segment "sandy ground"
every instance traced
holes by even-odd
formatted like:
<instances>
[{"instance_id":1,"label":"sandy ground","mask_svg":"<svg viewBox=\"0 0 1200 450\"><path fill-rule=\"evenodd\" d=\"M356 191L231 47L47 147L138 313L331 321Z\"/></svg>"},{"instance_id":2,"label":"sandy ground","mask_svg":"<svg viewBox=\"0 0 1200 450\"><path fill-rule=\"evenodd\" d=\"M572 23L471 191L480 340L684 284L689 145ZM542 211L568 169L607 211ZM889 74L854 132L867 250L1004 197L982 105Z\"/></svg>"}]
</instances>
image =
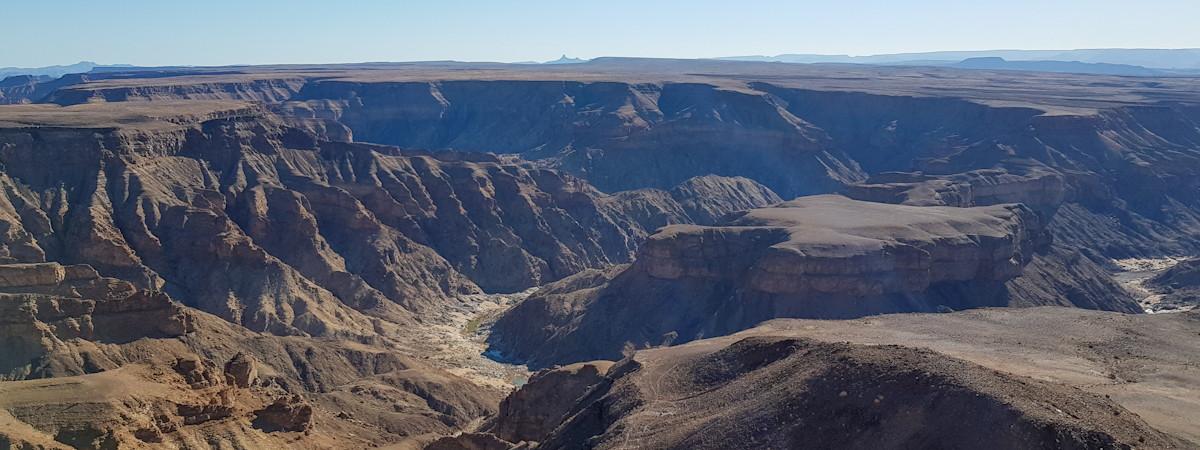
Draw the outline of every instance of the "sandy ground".
<instances>
[{"instance_id":1,"label":"sandy ground","mask_svg":"<svg viewBox=\"0 0 1200 450\"><path fill-rule=\"evenodd\" d=\"M457 304L452 305L443 313L431 318L419 330L408 337L404 345L410 349L406 353L422 357L429 363L480 384L509 392L529 379L530 372L525 366L499 362L483 355L487 348L486 340L490 332L490 326L502 313L531 294L533 290L523 292L511 294L488 294L461 296Z\"/></svg>"},{"instance_id":2,"label":"sandy ground","mask_svg":"<svg viewBox=\"0 0 1200 450\"><path fill-rule=\"evenodd\" d=\"M1190 310L1195 307L1183 307L1162 303L1163 296L1152 292L1145 287L1145 282L1159 273L1166 270L1187 259L1186 257L1168 257L1164 258L1134 258L1122 259L1113 261L1124 271L1114 274L1115 280L1135 297L1147 313L1153 314L1157 313L1180 312Z\"/></svg>"}]
</instances>

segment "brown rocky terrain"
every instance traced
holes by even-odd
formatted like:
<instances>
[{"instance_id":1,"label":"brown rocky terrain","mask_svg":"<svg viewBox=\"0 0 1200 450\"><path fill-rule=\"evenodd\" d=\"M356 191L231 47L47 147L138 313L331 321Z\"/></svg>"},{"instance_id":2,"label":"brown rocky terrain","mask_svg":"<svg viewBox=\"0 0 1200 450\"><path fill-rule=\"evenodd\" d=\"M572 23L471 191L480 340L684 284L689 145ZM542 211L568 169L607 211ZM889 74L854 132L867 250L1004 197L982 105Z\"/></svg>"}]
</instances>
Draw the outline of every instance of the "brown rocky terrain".
<instances>
[{"instance_id":1,"label":"brown rocky terrain","mask_svg":"<svg viewBox=\"0 0 1200 450\"><path fill-rule=\"evenodd\" d=\"M0 335L4 350L0 357L3 378L10 381L0 382L0 446L38 445L47 448L156 448L160 446L250 448L289 446L327 448L343 441L374 445L423 434L447 433L495 410L500 393L401 354L383 338L361 342L259 334L175 302L162 292L141 290L126 281L100 276L90 266L38 263L0 265Z\"/></svg>"},{"instance_id":2,"label":"brown rocky terrain","mask_svg":"<svg viewBox=\"0 0 1200 450\"><path fill-rule=\"evenodd\" d=\"M48 377L0 383L0 414L7 417L0 429L0 442L13 443L27 442L44 443L49 448L120 448L199 447L250 448L281 447L329 448L349 443L362 447L450 432L496 410L499 393L406 356L387 346L297 337L278 337L249 332L208 314L196 312L195 329L175 338L144 338L124 344L101 338L65 340L56 353L47 357L50 368L65 367L57 372L44 370L34 375ZM110 362L117 367L85 367L78 373L68 364L79 354L86 360Z\"/></svg>"},{"instance_id":3,"label":"brown rocky terrain","mask_svg":"<svg viewBox=\"0 0 1200 450\"><path fill-rule=\"evenodd\" d=\"M492 424L474 433L441 440L438 448L529 448L520 441L539 441L537 448L790 448L811 446L845 448L1194 448L1200 444L1200 431L1193 420L1200 399L1190 387L1200 375L1195 368L1197 317L1193 314L1139 316L1056 307L1050 308L993 309L954 313L887 315L849 321L777 320L731 336L701 340L679 346L639 351L603 371L608 363L596 362L544 370L510 396ZM562 411L566 404L573 404L560 420L546 420L543 411ZM469 445L488 441L489 447Z\"/></svg>"},{"instance_id":4,"label":"brown rocky terrain","mask_svg":"<svg viewBox=\"0 0 1200 450\"><path fill-rule=\"evenodd\" d=\"M4 163L0 247L0 331L6 351L0 354L0 368L14 399L46 392L3 407L20 433L4 435L11 441L48 442L81 447L219 444L236 448L293 445L325 447L342 438L367 446L439 435L494 412L501 392L417 359L422 334L465 295L483 291L516 291L590 268L628 260L645 236L660 225L698 221L780 200L769 189L744 178L698 177L668 191L646 190L607 196L574 177L484 154L409 152L392 147L329 142L287 125L254 104L218 101L160 102L0 107L0 162ZM76 407L70 390L92 385L98 396ZM268 373L269 386L254 385L249 372ZM224 364L230 382L209 386ZM55 407L79 408L79 415L57 417ZM198 382L210 391L186 403ZM263 367L249 371L246 357ZM181 385L171 373L187 372Z\"/></svg>"},{"instance_id":5,"label":"brown rocky terrain","mask_svg":"<svg viewBox=\"0 0 1200 450\"><path fill-rule=\"evenodd\" d=\"M606 191L648 187L668 188L689 178L709 174L748 177L787 197L840 191L896 203L914 195L921 204L980 205L1023 201L1039 212L1065 211L1049 221L1060 243L1072 249L1091 248L1102 258L1194 254L1197 186L1190 174L1197 170L1195 88L1193 78L1137 78L894 67L796 65L719 61L647 60L604 58L589 63L554 67L493 64L442 63L204 68L137 74L89 74L77 83L60 87L44 101L71 104L91 100L233 99L265 103L291 124L327 138L422 148L513 153L573 172Z\"/></svg>"},{"instance_id":6,"label":"brown rocky terrain","mask_svg":"<svg viewBox=\"0 0 1200 450\"><path fill-rule=\"evenodd\" d=\"M647 60L604 58L585 64L557 66L445 63L199 68L140 75L89 74L87 81L61 87L45 100L65 104L94 100L235 99L265 103L291 124L327 138L425 148L512 153L575 173L607 191L647 187L668 188L689 178L712 173L754 179L788 199L801 194L843 192L856 198L910 204L968 206L1022 201L1043 215L1066 252L1090 249L1092 262L1103 267L1110 258L1195 254L1197 215L1195 176L1198 143L1194 78L1148 78L975 71L928 68L770 64L724 61ZM1107 302L1122 294L1107 288Z\"/></svg>"},{"instance_id":7,"label":"brown rocky terrain","mask_svg":"<svg viewBox=\"0 0 1200 450\"><path fill-rule=\"evenodd\" d=\"M162 288L181 301L251 328L279 334L363 334L372 328L368 315L397 321L453 295L487 290L512 292L551 281L586 268L628 261L643 236L662 224L709 220L716 215L779 201L774 194L750 180L709 177L688 181L672 192L652 191L610 197L573 178L526 165L502 163L488 156L409 154L395 148L319 141L302 131L279 124L271 115L244 103L91 104L63 108L40 105L10 107L0 112L1 159L6 166L8 249L16 263L52 260L90 264L104 274L125 278L142 287ZM56 157L63 163L49 171L39 161Z\"/></svg>"},{"instance_id":8,"label":"brown rocky terrain","mask_svg":"<svg viewBox=\"0 0 1200 450\"><path fill-rule=\"evenodd\" d=\"M502 403L503 392L526 372L479 356L488 332L497 360L519 359L537 366L626 356L624 351L730 334L776 317L852 318L881 313L1011 306L1057 305L1135 313L1142 308L1113 276L1113 258L1175 258L1199 250L1200 91L1193 77L1164 78L610 58L567 67L445 63L197 68L79 74L56 79L15 77L1 83L0 108L0 344L0 414L0 444L82 447L362 447L507 448L522 440L550 446L712 446L791 445L801 432L819 446L930 445L933 431L962 446L988 442L1006 446L1171 447L1181 443L1145 425L1194 441L1194 394L1174 381L1191 378L1190 317L1157 319L1045 309L878 318L890 334L867 334L872 319L796 322L857 344L821 343L821 337L768 324L732 338L640 352L615 366L587 362L541 373ZM1008 428L952 427L948 418L969 408ZM850 400L849 389L888 389L884 396ZM847 441L830 426L862 429L861 441ZM826 388L847 390L846 403L826 402ZM808 409L833 422L792 420ZM939 352L874 346L918 343ZM1068 351L1039 337L1077 344ZM491 318L529 296L496 323Z\"/></svg>"},{"instance_id":9,"label":"brown rocky terrain","mask_svg":"<svg viewBox=\"0 0 1200 450\"><path fill-rule=\"evenodd\" d=\"M56 263L0 265L0 333L5 351L0 356L0 379L40 378L94 372L116 368L120 365L106 356L103 351L93 346L79 346L79 342L127 343L142 338L158 338L177 337L193 331L193 316L162 293L139 290L126 281L99 276L93 268L85 265L63 266Z\"/></svg>"},{"instance_id":10,"label":"brown rocky terrain","mask_svg":"<svg viewBox=\"0 0 1200 450\"><path fill-rule=\"evenodd\" d=\"M536 373L524 386L511 394L502 401L495 420L486 427L487 431L508 442L541 441L554 430L555 425L565 420L575 407L575 403L599 384L606 382L606 376L613 364L607 361L585 362Z\"/></svg>"}]
</instances>

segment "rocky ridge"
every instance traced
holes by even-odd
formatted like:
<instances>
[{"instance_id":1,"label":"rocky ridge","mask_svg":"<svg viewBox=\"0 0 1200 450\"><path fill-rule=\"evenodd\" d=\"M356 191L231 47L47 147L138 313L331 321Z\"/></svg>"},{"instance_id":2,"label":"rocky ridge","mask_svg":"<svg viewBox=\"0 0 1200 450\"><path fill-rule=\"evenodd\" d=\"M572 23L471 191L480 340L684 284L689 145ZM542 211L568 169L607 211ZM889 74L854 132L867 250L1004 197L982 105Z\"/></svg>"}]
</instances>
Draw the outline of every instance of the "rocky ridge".
<instances>
[{"instance_id":1,"label":"rocky ridge","mask_svg":"<svg viewBox=\"0 0 1200 450\"><path fill-rule=\"evenodd\" d=\"M562 418L509 440L487 430L442 440L437 448L531 448L530 441L537 441L536 448L622 448L626 446L709 448L771 447L908 448L936 445L960 447L1025 448L1191 448L1191 444L1160 432L1108 396L1073 387L1070 382L1037 380L926 350L894 345L861 345L808 337L794 337L778 326L727 338L703 340L680 346L641 351L617 363L601 377L579 370L587 364L545 371L509 397L506 402L550 392L575 393L577 384L589 386ZM493 430L534 421L545 422L536 412L559 409L562 396L542 396L541 407L501 410ZM488 447L470 446L488 437L501 442ZM946 342L962 346L963 339L943 338Z\"/></svg>"}]
</instances>

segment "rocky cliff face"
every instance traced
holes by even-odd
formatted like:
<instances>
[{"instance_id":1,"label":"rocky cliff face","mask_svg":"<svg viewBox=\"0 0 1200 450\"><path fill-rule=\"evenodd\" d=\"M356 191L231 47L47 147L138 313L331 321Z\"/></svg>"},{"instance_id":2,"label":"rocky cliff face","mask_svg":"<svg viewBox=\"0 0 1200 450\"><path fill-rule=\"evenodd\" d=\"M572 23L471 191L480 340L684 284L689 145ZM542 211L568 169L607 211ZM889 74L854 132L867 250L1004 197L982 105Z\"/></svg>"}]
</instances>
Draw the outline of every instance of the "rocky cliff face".
<instances>
[{"instance_id":1,"label":"rocky cliff face","mask_svg":"<svg viewBox=\"0 0 1200 450\"><path fill-rule=\"evenodd\" d=\"M359 341L281 337L255 333L216 317L176 303L163 292L140 289L123 280L100 276L90 265L34 264L0 264L0 339L5 349L0 359L0 442L10 446L40 445L46 448L82 448L214 445L240 449L285 445L304 434L304 446L327 447L338 441L369 446L426 433L443 433L496 410L499 393L399 354L396 344L382 335Z\"/></svg>"},{"instance_id":2,"label":"rocky cliff face","mask_svg":"<svg viewBox=\"0 0 1200 450\"><path fill-rule=\"evenodd\" d=\"M0 158L6 167L2 220L8 229L1 244L11 262L59 261L90 264L104 274L128 280L140 287L162 289L185 303L254 329L280 334L374 334L369 316L401 322L453 295L480 291L517 291L593 267L628 261L641 239L657 226L698 220L779 200L772 192L749 180L712 177L691 181L669 194L654 190L610 198L575 178L527 165L501 163L494 158L406 153L391 147L319 141L308 133L281 125L264 112L243 106L238 109L219 109L112 128L56 128L16 126L0 130ZM62 115L84 121L101 106L65 107ZM36 109L19 119L34 123ZM59 163L50 169L41 163L49 158Z\"/></svg>"},{"instance_id":3,"label":"rocky cliff face","mask_svg":"<svg viewBox=\"0 0 1200 450\"><path fill-rule=\"evenodd\" d=\"M27 75L19 75L5 78L0 81L0 104L12 104L31 103L39 99L44 95L39 95L46 78Z\"/></svg>"},{"instance_id":4,"label":"rocky cliff face","mask_svg":"<svg viewBox=\"0 0 1200 450\"><path fill-rule=\"evenodd\" d=\"M940 176L932 176L919 173L887 172L873 176L865 182L847 186L846 195L852 198L868 201L918 206L952 206L961 207L982 206L1009 203L1021 203L1033 208L1045 219L1051 219L1067 195L1065 177L1043 166L1026 166L1014 165L1010 168L985 169Z\"/></svg>"},{"instance_id":5,"label":"rocky cliff face","mask_svg":"<svg viewBox=\"0 0 1200 450\"><path fill-rule=\"evenodd\" d=\"M769 208L748 210L717 227L677 226L664 229L649 241L634 268L643 268L648 276L663 280L707 279L720 280L747 275L745 287L757 291L798 296L842 294L853 298L925 292L934 284L970 281L991 282L1014 278L1044 239L1037 216L1020 206L987 209L907 208L852 201L836 196L804 197Z\"/></svg>"},{"instance_id":6,"label":"rocky cliff face","mask_svg":"<svg viewBox=\"0 0 1200 450\"><path fill-rule=\"evenodd\" d=\"M668 188L691 177L704 175L747 176L786 196L833 190L839 181L862 176L856 167L844 165L845 157L821 149L819 131L787 113L761 93L718 88L712 85L602 82L518 81L472 81L365 83L332 80L309 83L281 111L303 111L300 117L324 119L346 125L355 140L421 148L449 148L522 154L529 158L553 157L561 167L585 176L591 183L610 191L649 187ZM755 153L754 159L737 156ZM787 174L777 170L787 166Z\"/></svg>"},{"instance_id":7,"label":"rocky cliff face","mask_svg":"<svg viewBox=\"0 0 1200 450\"><path fill-rule=\"evenodd\" d=\"M55 377L0 383L0 441L16 445L33 442L48 448L151 448L160 446L250 448L297 446L301 448L370 447L427 434L443 434L496 410L499 393L397 353L395 347L335 340L272 336L249 332L212 316L196 312L195 328L174 338L148 338L122 343L96 338L73 338L62 342L85 359L119 362L120 368L99 367L74 377L68 369L51 374Z\"/></svg>"},{"instance_id":8,"label":"rocky cliff face","mask_svg":"<svg viewBox=\"0 0 1200 450\"><path fill-rule=\"evenodd\" d=\"M504 399L495 418L483 429L503 440L516 443L544 441L559 423L563 422L582 399L598 386L608 382L606 376L613 364L607 360L570 365L542 371L534 375L527 383Z\"/></svg>"},{"instance_id":9,"label":"rocky cliff face","mask_svg":"<svg viewBox=\"0 0 1200 450\"><path fill-rule=\"evenodd\" d=\"M236 71L199 73L192 75L183 70L158 79L151 74L142 77L134 76L132 81L124 80L121 73L76 75L85 81L92 80L92 84L68 84L48 95L42 101L63 105L73 105L91 102L111 102L159 100L231 100L261 102L279 102L287 100L297 93L307 81L301 77L288 77L243 75Z\"/></svg>"},{"instance_id":10,"label":"rocky cliff face","mask_svg":"<svg viewBox=\"0 0 1200 450\"><path fill-rule=\"evenodd\" d=\"M0 334L5 350L0 358L0 379L36 378L87 373L115 368L120 365L101 354L73 345L74 341L121 344L145 337L154 338L177 337L192 331L192 317L180 305L173 303L165 294L139 290L126 281L99 276L92 267L84 265L65 266L55 263L0 265Z\"/></svg>"},{"instance_id":11,"label":"rocky cliff face","mask_svg":"<svg viewBox=\"0 0 1200 450\"><path fill-rule=\"evenodd\" d=\"M775 317L845 318L871 314L1058 302L1053 296L1040 297L1007 287L1047 243L1037 214L1024 206L1010 205L970 208L898 206L855 201L838 196L814 196L734 215L718 226L671 225L651 237L631 266L582 273L540 290L500 319L494 329L493 346L502 353L537 366L600 358L615 358L626 344L638 347L684 342L703 337L727 334ZM1115 305L1080 305L1106 308L1137 307L1131 299L1123 298Z\"/></svg>"}]
</instances>

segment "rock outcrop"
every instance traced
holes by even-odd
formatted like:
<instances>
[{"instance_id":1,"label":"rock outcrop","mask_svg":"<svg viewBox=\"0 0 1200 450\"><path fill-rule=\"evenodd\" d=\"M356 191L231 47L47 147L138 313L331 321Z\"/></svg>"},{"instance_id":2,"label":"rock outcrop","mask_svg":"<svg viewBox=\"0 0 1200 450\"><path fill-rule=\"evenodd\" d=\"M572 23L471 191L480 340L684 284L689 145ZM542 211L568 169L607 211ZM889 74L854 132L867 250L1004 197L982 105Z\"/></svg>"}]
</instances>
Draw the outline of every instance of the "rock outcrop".
<instances>
[{"instance_id":1,"label":"rock outcrop","mask_svg":"<svg viewBox=\"0 0 1200 450\"><path fill-rule=\"evenodd\" d=\"M73 354L115 363L109 370L71 376L69 371L58 371L50 378L0 382L0 438L89 448L104 445L138 448L148 446L222 446L236 448L299 446L307 448L371 447L422 434L446 434L478 418L496 413L500 393L400 354L393 346L324 338L282 337L253 333L205 313L195 312L194 330L176 338L145 338L121 344L97 344L77 338L62 342Z\"/></svg>"},{"instance_id":2,"label":"rock outcrop","mask_svg":"<svg viewBox=\"0 0 1200 450\"><path fill-rule=\"evenodd\" d=\"M677 225L664 228L645 243L636 261L626 268L583 273L541 290L503 316L495 325L492 344L501 353L539 366L585 360L617 358L624 345L639 347L684 342L703 337L727 334L776 317L845 318L873 314L1009 305L1006 286L1047 242L1038 215L1019 204L972 208L920 207L861 202L838 196L813 196L733 215L720 226Z\"/></svg>"},{"instance_id":3,"label":"rock outcrop","mask_svg":"<svg viewBox=\"0 0 1200 450\"><path fill-rule=\"evenodd\" d=\"M0 341L4 342L5 351L0 356L0 379L58 376L92 372L118 367L118 363L89 348L72 345L71 341L80 340L96 344L123 344L143 337L160 338L181 336L193 329L191 314L160 292L142 290L125 281L99 276L92 267L85 265L64 266L56 263L0 264Z\"/></svg>"},{"instance_id":4,"label":"rock outcrop","mask_svg":"<svg viewBox=\"0 0 1200 450\"><path fill-rule=\"evenodd\" d=\"M888 172L874 175L865 182L848 186L846 192L847 197L868 201L918 206L947 206L966 207L1013 203L1021 203L1033 208L1048 222L1067 196L1065 177L1052 169L1038 164L1024 166L1014 163L1012 169L1004 167L971 171L943 176L932 176L919 173Z\"/></svg>"},{"instance_id":5,"label":"rock outcrop","mask_svg":"<svg viewBox=\"0 0 1200 450\"><path fill-rule=\"evenodd\" d=\"M512 443L501 439L489 433L463 433L457 436L449 436L440 438L424 447L425 450L509 450L517 447Z\"/></svg>"},{"instance_id":6,"label":"rock outcrop","mask_svg":"<svg viewBox=\"0 0 1200 450\"><path fill-rule=\"evenodd\" d=\"M805 197L769 208L751 209L717 227L681 225L665 228L648 242L634 267L643 268L650 277L661 280L724 279L746 276L743 286L749 290L800 297L834 295L863 298L900 294L917 294L941 283L1006 281L1017 276L1044 240L1038 218L1020 205L979 209L947 208L910 208L855 201L836 196Z\"/></svg>"},{"instance_id":7,"label":"rock outcrop","mask_svg":"<svg viewBox=\"0 0 1200 450\"><path fill-rule=\"evenodd\" d=\"M256 383L258 378L257 363L250 357L244 353L238 353L224 365L224 371L225 377L228 384L242 388L247 388L252 386Z\"/></svg>"},{"instance_id":8,"label":"rock outcrop","mask_svg":"<svg viewBox=\"0 0 1200 450\"><path fill-rule=\"evenodd\" d=\"M599 384L606 381L605 376L613 364L608 361L596 361L587 363L579 363L538 372L524 385L502 401L496 418L485 430L508 442L518 443L526 441L541 442L553 431L555 426L564 420L577 403Z\"/></svg>"},{"instance_id":9,"label":"rock outcrop","mask_svg":"<svg viewBox=\"0 0 1200 450\"><path fill-rule=\"evenodd\" d=\"M252 424L257 428L269 432L281 431L290 432L302 432L307 431L312 427L313 408L299 396L293 396L278 399L263 409L255 412L255 418Z\"/></svg>"}]
</instances>

